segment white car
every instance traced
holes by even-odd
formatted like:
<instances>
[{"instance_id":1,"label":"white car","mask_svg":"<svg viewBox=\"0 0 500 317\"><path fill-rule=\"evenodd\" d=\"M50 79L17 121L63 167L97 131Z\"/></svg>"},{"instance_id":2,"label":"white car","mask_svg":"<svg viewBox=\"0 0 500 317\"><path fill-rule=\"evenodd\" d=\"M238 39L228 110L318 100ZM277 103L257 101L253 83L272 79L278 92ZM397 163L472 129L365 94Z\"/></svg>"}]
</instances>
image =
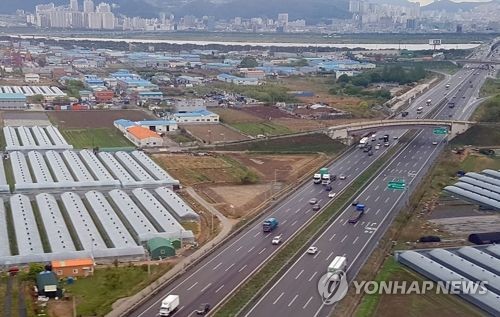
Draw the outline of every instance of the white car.
<instances>
[{"instance_id":1,"label":"white car","mask_svg":"<svg viewBox=\"0 0 500 317\"><path fill-rule=\"evenodd\" d=\"M318 248L314 246L312 246L308 248L307 253L308 254L316 254L318 250Z\"/></svg>"},{"instance_id":2,"label":"white car","mask_svg":"<svg viewBox=\"0 0 500 317\"><path fill-rule=\"evenodd\" d=\"M379 144L378 146L377 144L375 147L375 150L379 150L380 148Z\"/></svg>"},{"instance_id":3,"label":"white car","mask_svg":"<svg viewBox=\"0 0 500 317\"><path fill-rule=\"evenodd\" d=\"M329 198L334 198L336 195L336 193L332 192L331 191L328 195Z\"/></svg>"},{"instance_id":4,"label":"white car","mask_svg":"<svg viewBox=\"0 0 500 317\"><path fill-rule=\"evenodd\" d=\"M437 141L433 141L432 143L433 145L437 145L439 143Z\"/></svg>"},{"instance_id":5,"label":"white car","mask_svg":"<svg viewBox=\"0 0 500 317\"><path fill-rule=\"evenodd\" d=\"M318 200L317 198L312 198L309 200L309 204L313 205L317 204Z\"/></svg>"},{"instance_id":6,"label":"white car","mask_svg":"<svg viewBox=\"0 0 500 317\"><path fill-rule=\"evenodd\" d=\"M341 180L345 180L346 179L346 175L342 174L339 176L340 181Z\"/></svg>"},{"instance_id":7,"label":"white car","mask_svg":"<svg viewBox=\"0 0 500 317\"><path fill-rule=\"evenodd\" d=\"M280 244L282 240L282 236L280 234L279 236L275 236L272 240L272 244L275 245L276 245Z\"/></svg>"}]
</instances>

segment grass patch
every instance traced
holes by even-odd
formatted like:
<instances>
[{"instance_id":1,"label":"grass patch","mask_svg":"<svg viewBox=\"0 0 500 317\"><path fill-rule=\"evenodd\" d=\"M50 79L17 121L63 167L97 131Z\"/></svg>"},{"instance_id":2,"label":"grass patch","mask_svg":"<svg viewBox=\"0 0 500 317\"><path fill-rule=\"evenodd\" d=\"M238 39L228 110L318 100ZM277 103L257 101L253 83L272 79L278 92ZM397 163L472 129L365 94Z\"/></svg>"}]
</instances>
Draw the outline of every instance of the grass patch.
<instances>
[{"instance_id":1,"label":"grass patch","mask_svg":"<svg viewBox=\"0 0 500 317\"><path fill-rule=\"evenodd\" d=\"M0 129L0 149L3 150L5 149L6 145L5 137L4 134L3 129Z\"/></svg>"},{"instance_id":2,"label":"grass patch","mask_svg":"<svg viewBox=\"0 0 500 317\"><path fill-rule=\"evenodd\" d=\"M497 95L500 94L500 79L496 78L498 79L487 78L480 91L480 96L484 97L485 96Z\"/></svg>"},{"instance_id":3,"label":"grass patch","mask_svg":"<svg viewBox=\"0 0 500 317\"><path fill-rule=\"evenodd\" d=\"M289 154L294 153L323 153L331 155L341 152L346 146L340 142L334 140L323 134L313 134L304 136L284 138L271 140L264 140L250 143L217 147L217 150L239 151L243 151L247 150L253 152L280 153L285 153Z\"/></svg>"},{"instance_id":4,"label":"grass patch","mask_svg":"<svg viewBox=\"0 0 500 317\"><path fill-rule=\"evenodd\" d=\"M354 181L332 204L304 228L252 277L214 314L223 317L235 316L259 294L268 282L272 282L279 272L288 266L296 255L307 246L310 241L315 235L326 227L335 217L339 213L350 204L353 196L363 190L365 185L399 148L399 146L391 149L374 163L357 178Z\"/></svg>"},{"instance_id":5,"label":"grass patch","mask_svg":"<svg viewBox=\"0 0 500 317\"><path fill-rule=\"evenodd\" d=\"M15 188L15 180L13 172L12 163L10 159L6 159L8 160L3 160L4 169L7 185L8 183L11 192L13 192Z\"/></svg>"},{"instance_id":6,"label":"grass patch","mask_svg":"<svg viewBox=\"0 0 500 317\"><path fill-rule=\"evenodd\" d=\"M194 221L184 221L180 223L185 230L191 230L195 236L200 233L200 226L198 222Z\"/></svg>"},{"instance_id":7,"label":"grass patch","mask_svg":"<svg viewBox=\"0 0 500 317\"><path fill-rule=\"evenodd\" d=\"M79 279L72 285L64 285L64 288L76 297L77 307L77 314L84 316L103 316L112 310L112 304L117 300L121 298L133 295L157 279L169 270L173 266L169 264L151 265L151 275L148 277L148 272L147 265L119 267L96 269L94 275L90 277Z\"/></svg>"},{"instance_id":8,"label":"grass patch","mask_svg":"<svg viewBox=\"0 0 500 317\"><path fill-rule=\"evenodd\" d=\"M197 141L195 139L185 134L174 134L172 135L168 135L168 138L172 139L175 142L180 144L181 143L185 143Z\"/></svg>"},{"instance_id":9,"label":"grass patch","mask_svg":"<svg viewBox=\"0 0 500 317\"><path fill-rule=\"evenodd\" d=\"M260 123L234 123L230 125L239 130L243 133L249 135L255 136L260 134L265 135L278 135L285 134L293 132L286 127L272 123L262 122Z\"/></svg>"},{"instance_id":10,"label":"grass patch","mask_svg":"<svg viewBox=\"0 0 500 317\"><path fill-rule=\"evenodd\" d=\"M13 218L12 210L10 207L10 202L6 200L5 207L6 219L7 229L9 240L9 244L10 250L12 255L17 255L19 254L15 229Z\"/></svg>"},{"instance_id":11,"label":"grass patch","mask_svg":"<svg viewBox=\"0 0 500 317\"><path fill-rule=\"evenodd\" d=\"M60 131L68 143L73 145L76 148L89 148L98 147L102 148L123 147L129 147L133 144L122 135L120 131L114 128L93 128L91 129L65 129Z\"/></svg>"},{"instance_id":12,"label":"grass patch","mask_svg":"<svg viewBox=\"0 0 500 317\"><path fill-rule=\"evenodd\" d=\"M477 121L484 122L498 123L500 120L500 94L489 99L482 103L476 110L473 115L473 119Z\"/></svg>"},{"instance_id":13,"label":"grass patch","mask_svg":"<svg viewBox=\"0 0 500 317\"><path fill-rule=\"evenodd\" d=\"M452 140L450 144L453 146L475 145L478 146L496 146L500 145L500 130L498 127L483 125L478 124L473 126L464 133L458 136Z\"/></svg>"}]
</instances>

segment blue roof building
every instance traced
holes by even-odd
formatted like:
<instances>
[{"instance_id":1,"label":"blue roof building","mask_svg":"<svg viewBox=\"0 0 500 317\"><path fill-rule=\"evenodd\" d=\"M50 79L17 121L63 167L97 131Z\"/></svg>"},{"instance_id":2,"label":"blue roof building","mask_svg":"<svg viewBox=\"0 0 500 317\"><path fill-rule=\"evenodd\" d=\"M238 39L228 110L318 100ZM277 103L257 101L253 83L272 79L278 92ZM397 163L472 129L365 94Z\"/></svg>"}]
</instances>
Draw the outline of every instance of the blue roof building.
<instances>
[{"instance_id":1,"label":"blue roof building","mask_svg":"<svg viewBox=\"0 0 500 317\"><path fill-rule=\"evenodd\" d=\"M26 107L26 97L24 94L18 93L0 93L0 109L25 109Z\"/></svg>"}]
</instances>

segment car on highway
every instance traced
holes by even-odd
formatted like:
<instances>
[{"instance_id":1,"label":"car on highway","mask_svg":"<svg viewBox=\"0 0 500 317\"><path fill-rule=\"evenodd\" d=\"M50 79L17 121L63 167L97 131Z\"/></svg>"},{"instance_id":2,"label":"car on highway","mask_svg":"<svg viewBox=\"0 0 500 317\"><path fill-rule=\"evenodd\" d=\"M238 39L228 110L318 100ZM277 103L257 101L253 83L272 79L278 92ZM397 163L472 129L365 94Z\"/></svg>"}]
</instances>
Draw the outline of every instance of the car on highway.
<instances>
[{"instance_id":1,"label":"car on highway","mask_svg":"<svg viewBox=\"0 0 500 317\"><path fill-rule=\"evenodd\" d=\"M282 239L282 235L278 235L278 236L273 237L272 242L273 245L277 245L281 243Z\"/></svg>"},{"instance_id":2,"label":"car on highway","mask_svg":"<svg viewBox=\"0 0 500 317\"><path fill-rule=\"evenodd\" d=\"M316 254L318 250L318 248L314 246L312 246L308 248L306 252L308 254Z\"/></svg>"},{"instance_id":3,"label":"car on highway","mask_svg":"<svg viewBox=\"0 0 500 317\"><path fill-rule=\"evenodd\" d=\"M334 198L336 195L336 193L334 192L330 192L328 195L329 198Z\"/></svg>"},{"instance_id":4,"label":"car on highway","mask_svg":"<svg viewBox=\"0 0 500 317\"><path fill-rule=\"evenodd\" d=\"M437 145L439 143L437 141L433 141L432 143L433 145Z\"/></svg>"},{"instance_id":5,"label":"car on highway","mask_svg":"<svg viewBox=\"0 0 500 317\"><path fill-rule=\"evenodd\" d=\"M399 138L399 136L393 136L393 140L394 138L395 140Z\"/></svg>"},{"instance_id":6,"label":"car on highway","mask_svg":"<svg viewBox=\"0 0 500 317\"><path fill-rule=\"evenodd\" d=\"M359 202L357 201L353 201L351 205L353 206L357 206Z\"/></svg>"},{"instance_id":7,"label":"car on highway","mask_svg":"<svg viewBox=\"0 0 500 317\"><path fill-rule=\"evenodd\" d=\"M346 179L346 175L342 174L339 176L340 181L341 180L345 180Z\"/></svg>"},{"instance_id":8,"label":"car on highway","mask_svg":"<svg viewBox=\"0 0 500 317\"><path fill-rule=\"evenodd\" d=\"M388 141L387 143L386 141L384 144L385 147L388 147L389 145Z\"/></svg>"},{"instance_id":9,"label":"car on highway","mask_svg":"<svg viewBox=\"0 0 500 317\"><path fill-rule=\"evenodd\" d=\"M379 150L380 148L379 144L378 146L377 144L375 147L375 150Z\"/></svg>"},{"instance_id":10,"label":"car on highway","mask_svg":"<svg viewBox=\"0 0 500 317\"><path fill-rule=\"evenodd\" d=\"M211 305L207 303L202 303L199 308L196 310L196 314L199 315L205 315L210 311L211 307Z\"/></svg>"},{"instance_id":11,"label":"car on highway","mask_svg":"<svg viewBox=\"0 0 500 317\"><path fill-rule=\"evenodd\" d=\"M372 150L371 152L370 150L368 153L368 156L372 156L373 154Z\"/></svg>"},{"instance_id":12,"label":"car on highway","mask_svg":"<svg viewBox=\"0 0 500 317\"><path fill-rule=\"evenodd\" d=\"M318 199L316 198L312 198L309 200L309 204L313 205L317 203L318 201Z\"/></svg>"},{"instance_id":13,"label":"car on highway","mask_svg":"<svg viewBox=\"0 0 500 317\"><path fill-rule=\"evenodd\" d=\"M319 211L321 208L322 207L318 204L314 204L316 205L313 205L312 210L315 211Z\"/></svg>"},{"instance_id":14,"label":"car on highway","mask_svg":"<svg viewBox=\"0 0 500 317\"><path fill-rule=\"evenodd\" d=\"M329 185L325 187L325 190L328 192L332 190L332 186L330 185Z\"/></svg>"}]
</instances>

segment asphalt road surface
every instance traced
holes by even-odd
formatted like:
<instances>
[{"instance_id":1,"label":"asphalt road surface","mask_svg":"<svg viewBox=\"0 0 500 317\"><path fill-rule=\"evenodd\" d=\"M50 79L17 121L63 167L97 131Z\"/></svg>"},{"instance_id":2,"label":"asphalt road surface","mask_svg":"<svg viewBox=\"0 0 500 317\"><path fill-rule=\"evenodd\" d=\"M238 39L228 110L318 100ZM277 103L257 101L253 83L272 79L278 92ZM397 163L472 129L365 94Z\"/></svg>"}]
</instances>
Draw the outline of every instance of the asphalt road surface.
<instances>
[{"instance_id":1,"label":"asphalt road surface","mask_svg":"<svg viewBox=\"0 0 500 317\"><path fill-rule=\"evenodd\" d=\"M318 281L326 272L328 266L335 256L344 256L348 258L347 276L349 282L353 280L374 249L398 212L407 205L411 193L430 167L446 143L445 138L433 134L432 129L420 131L416 137L410 142L366 188L356 200L366 205L366 212L356 224L349 224L348 220L354 209L351 205L311 244L319 249L315 255L303 254L271 288L243 316L266 316L270 311L275 317L312 316L329 316L333 307L324 305L323 300L317 290ZM461 82L453 89L451 84L448 90L441 85L430 95L436 100L445 98L449 101L455 100L455 107L451 108L447 105L435 115L435 119L467 119L473 111L474 99L487 74L487 70L462 70L449 80L453 83ZM387 182L394 179L405 179L407 190L396 190L388 189ZM432 142L438 142L435 146Z\"/></svg>"},{"instance_id":2,"label":"asphalt road surface","mask_svg":"<svg viewBox=\"0 0 500 317\"><path fill-rule=\"evenodd\" d=\"M288 198L277 204L270 213L263 215L260 219L237 235L227 241L200 263L190 268L180 278L151 296L129 315L135 317L158 316L161 300L169 294L176 294L180 296L180 307L174 316L195 316L195 311L201 303L210 303L213 307L236 289L256 270L272 256L281 247L271 244L272 237L281 234L284 241L291 238L304 224L308 222L317 211L312 211L311 206L308 202L311 198L317 198L323 208L329 202L328 194L321 185L312 184L312 180L294 191ZM332 183L333 192L339 193L386 151L388 147L382 147L377 151L373 151L374 155L370 157L358 149L353 148L348 151L329 166L330 173L338 175L343 174L347 176L347 180L337 180ZM407 118L415 118L416 108L420 106L423 100L432 99L436 101L444 97L445 83L441 83L434 89L425 94L414 102L409 109L410 114ZM276 217L279 221L279 227L271 233L263 233L261 224L264 219L272 216ZM464 82L470 72L464 70L450 78L450 89ZM368 205L368 213L364 216L363 221L368 221L372 214L382 215L387 212ZM399 137L405 131L399 130L379 131L377 135L388 134ZM424 153L434 153L439 147L428 146L427 152L421 152L421 156L425 157ZM379 186L375 192L367 198L376 199L376 194L384 189ZM408 168L412 168L415 163L412 159L408 158ZM385 198L376 201L390 206L390 202L385 203ZM391 147L398 141L391 139ZM424 110L429 111L437 102ZM318 256L327 253L325 248ZM421 151L419 146L412 149ZM361 222L355 227L362 228ZM361 244L360 237L355 243ZM265 314L256 316L267 316L269 311ZM396 167L402 172L403 167Z\"/></svg>"}]
</instances>

